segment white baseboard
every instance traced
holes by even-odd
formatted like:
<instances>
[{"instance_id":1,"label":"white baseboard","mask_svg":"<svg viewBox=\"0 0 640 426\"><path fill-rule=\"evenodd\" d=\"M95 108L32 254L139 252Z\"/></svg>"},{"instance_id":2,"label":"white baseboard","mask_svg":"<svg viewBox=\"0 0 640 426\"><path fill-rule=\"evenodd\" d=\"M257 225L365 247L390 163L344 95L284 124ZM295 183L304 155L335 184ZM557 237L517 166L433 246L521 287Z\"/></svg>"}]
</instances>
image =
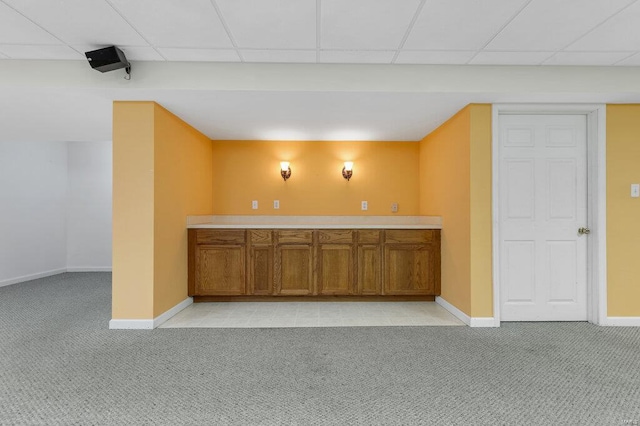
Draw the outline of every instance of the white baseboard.
<instances>
[{"instance_id":1,"label":"white baseboard","mask_svg":"<svg viewBox=\"0 0 640 426\"><path fill-rule=\"evenodd\" d=\"M441 306L453 315L459 319L467 325L471 327L499 327L499 323L497 323L493 317L471 317L466 314L456 307L441 297L437 295L435 302Z\"/></svg>"},{"instance_id":2,"label":"white baseboard","mask_svg":"<svg viewBox=\"0 0 640 426\"><path fill-rule=\"evenodd\" d=\"M189 297L184 300L162 314L153 319L113 319L109 321L109 329L153 329L162 324L182 310L184 309L193 303L193 298Z\"/></svg>"},{"instance_id":3,"label":"white baseboard","mask_svg":"<svg viewBox=\"0 0 640 426\"><path fill-rule=\"evenodd\" d=\"M435 302L441 306L457 318L463 322L467 325L470 325L472 319L466 314L448 302L440 296L436 296Z\"/></svg>"},{"instance_id":4,"label":"white baseboard","mask_svg":"<svg viewBox=\"0 0 640 426\"><path fill-rule=\"evenodd\" d=\"M155 328L162 324L175 315L193 303L193 297L187 297L187 298L170 309L157 317L153 321L153 328Z\"/></svg>"},{"instance_id":5,"label":"white baseboard","mask_svg":"<svg viewBox=\"0 0 640 426\"><path fill-rule=\"evenodd\" d=\"M109 329L154 329L154 320L148 319L113 319L109 321Z\"/></svg>"},{"instance_id":6,"label":"white baseboard","mask_svg":"<svg viewBox=\"0 0 640 426\"><path fill-rule=\"evenodd\" d=\"M46 277L55 275L67 272L67 268L61 268L52 270L33 274L26 275L0 281L0 287L6 286L19 283L33 280Z\"/></svg>"},{"instance_id":7,"label":"white baseboard","mask_svg":"<svg viewBox=\"0 0 640 426\"><path fill-rule=\"evenodd\" d=\"M599 325L610 326L623 326L636 327L640 326L640 317L607 317L604 323Z\"/></svg>"},{"instance_id":8,"label":"white baseboard","mask_svg":"<svg viewBox=\"0 0 640 426\"><path fill-rule=\"evenodd\" d=\"M99 267L95 266L97 267L67 267L67 272L112 272L112 268L111 266L107 266Z\"/></svg>"},{"instance_id":9,"label":"white baseboard","mask_svg":"<svg viewBox=\"0 0 640 426\"><path fill-rule=\"evenodd\" d=\"M61 268L53 270L32 274L22 276L9 279L1 280L0 283L0 287L11 285L19 283L47 277L67 272L112 272L112 267L108 267L73 267Z\"/></svg>"}]
</instances>

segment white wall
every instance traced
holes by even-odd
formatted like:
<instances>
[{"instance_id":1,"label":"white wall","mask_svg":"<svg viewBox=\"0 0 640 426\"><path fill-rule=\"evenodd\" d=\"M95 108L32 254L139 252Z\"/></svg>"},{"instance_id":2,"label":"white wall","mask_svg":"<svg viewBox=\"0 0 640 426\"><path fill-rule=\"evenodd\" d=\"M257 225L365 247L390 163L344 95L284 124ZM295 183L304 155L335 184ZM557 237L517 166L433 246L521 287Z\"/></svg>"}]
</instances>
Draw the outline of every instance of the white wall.
<instances>
[{"instance_id":1,"label":"white wall","mask_svg":"<svg viewBox=\"0 0 640 426\"><path fill-rule=\"evenodd\" d=\"M85 270L111 270L112 261L112 142L68 142L68 152L67 257L66 262L68 270L72 271Z\"/></svg>"},{"instance_id":2,"label":"white wall","mask_svg":"<svg viewBox=\"0 0 640 426\"><path fill-rule=\"evenodd\" d=\"M67 271L111 269L111 199L112 163L111 142L0 142L0 286L6 285Z\"/></svg>"},{"instance_id":3,"label":"white wall","mask_svg":"<svg viewBox=\"0 0 640 426\"><path fill-rule=\"evenodd\" d=\"M66 223L67 207L66 202L67 180L67 144L63 142L0 142L0 286L61 272L66 269Z\"/></svg>"}]
</instances>

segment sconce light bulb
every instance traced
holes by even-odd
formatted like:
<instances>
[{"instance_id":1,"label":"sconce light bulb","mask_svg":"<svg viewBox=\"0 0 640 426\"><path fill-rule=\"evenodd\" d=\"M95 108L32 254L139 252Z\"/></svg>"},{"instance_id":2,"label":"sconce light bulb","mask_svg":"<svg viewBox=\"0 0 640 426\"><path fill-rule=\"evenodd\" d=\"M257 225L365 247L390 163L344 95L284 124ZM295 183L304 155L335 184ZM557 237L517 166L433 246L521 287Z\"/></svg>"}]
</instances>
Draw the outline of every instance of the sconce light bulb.
<instances>
[{"instance_id":1,"label":"sconce light bulb","mask_svg":"<svg viewBox=\"0 0 640 426\"><path fill-rule=\"evenodd\" d=\"M286 181L291 175L290 163L288 162L282 162L280 163L281 169L281 175L284 181Z\"/></svg>"},{"instance_id":2,"label":"sconce light bulb","mask_svg":"<svg viewBox=\"0 0 640 426\"><path fill-rule=\"evenodd\" d=\"M353 166L353 162L348 161L350 162L344 162L344 166L342 170L342 174L343 178L349 181L352 176L353 172L352 171Z\"/></svg>"}]
</instances>

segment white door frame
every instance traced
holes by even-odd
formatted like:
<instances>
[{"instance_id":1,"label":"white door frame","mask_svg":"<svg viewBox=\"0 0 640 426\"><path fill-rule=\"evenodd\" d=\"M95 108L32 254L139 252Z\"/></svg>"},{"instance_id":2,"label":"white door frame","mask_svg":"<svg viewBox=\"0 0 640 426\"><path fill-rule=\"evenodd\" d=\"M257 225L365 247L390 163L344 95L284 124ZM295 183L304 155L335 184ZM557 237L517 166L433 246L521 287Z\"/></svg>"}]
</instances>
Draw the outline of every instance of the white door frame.
<instances>
[{"instance_id":1,"label":"white door frame","mask_svg":"<svg viewBox=\"0 0 640 426\"><path fill-rule=\"evenodd\" d=\"M492 214L493 302L493 313L495 326L499 326L501 318L500 293L500 254L499 181L500 138L499 125L500 115L523 114L527 115L544 114L564 114L587 115L587 202L588 214L587 225L591 230L587 244L587 321L604 326L607 318L606 231L606 105L602 104L493 104L492 109Z\"/></svg>"}]
</instances>

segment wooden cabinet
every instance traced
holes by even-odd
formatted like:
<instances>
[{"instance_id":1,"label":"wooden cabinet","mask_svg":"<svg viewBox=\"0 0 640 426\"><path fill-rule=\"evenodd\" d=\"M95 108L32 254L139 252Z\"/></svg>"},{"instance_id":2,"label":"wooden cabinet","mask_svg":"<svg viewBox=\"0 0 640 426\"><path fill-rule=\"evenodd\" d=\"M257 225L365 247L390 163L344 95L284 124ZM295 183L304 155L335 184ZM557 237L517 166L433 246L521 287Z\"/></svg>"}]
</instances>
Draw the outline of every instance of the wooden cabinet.
<instances>
[{"instance_id":1,"label":"wooden cabinet","mask_svg":"<svg viewBox=\"0 0 640 426\"><path fill-rule=\"evenodd\" d=\"M382 252L381 237L382 231L376 230L357 230L357 270L358 274L356 288L356 294L361 295L382 295Z\"/></svg>"},{"instance_id":2,"label":"wooden cabinet","mask_svg":"<svg viewBox=\"0 0 640 426\"><path fill-rule=\"evenodd\" d=\"M275 295L293 295L298 296L314 294L313 265L313 232L309 230L282 230L275 232L276 242L276 254L274 271L275 279Z\"/></svg>"},{"instance_id":3,"label":"wooden cabinet","mask_svg":"<svg viewBox=\"0 0 640 426\"><path fill-rule=\"evenodd\" d=\"M429 231L417 231L395 230L386 232L384 250L384 261L385 265L384 272L384 293L390 295L409 295L432 294L438 295L440 291L440 237L439 232Z\"/></svg>"},{"instance_id":4,"label":"wooden cabinet","mask_svg":"<svg viewBox=\"0 0 640 426\"><path fill-rule=\"evenodd\" d=\"M246 295L245 285L246 281L245 264L245 231L236 231L220 230L192 233L190 229L189 235L190 239L189 270L189 293L200 295Z\"/></svg>"},{"instance_id":5,"label":"wooden cabinet","mask_svg":"<svg viewBox=\"0 0 640 426\"><path fill-rule=\"evenodd\" d=\"M347 295L356 293L354 278L354 252L353 237L354 231L350 230L321 230L317 232L318 236L318 253L317 272L318 294L323 295Z\"/></svg>"},{"instance_id":6,"label":"wooden cabinet","mask_svg":"<svg viewBox=\"0 0 640 426\"><path fill-rule=\"evenodd\" d=\"M249 294L256 295L272 295L274 290L274 276L273 272L274 266L274 252L272 230L250 230L247 235L249 251L248 264Z\"/></svg>"},{"instance_id":7,"label":"wooden cabinet","mask_svg":"<svg viewBox=\"0 0 640 426\"><path fill-rule=\"evenodd\" d=\"M367 296L432 296L440 294L440 230L354 230L350 229L330 230L285 230L253 229L247 230L189 229L189 296Z\"/></svg>"}]
</instances>

